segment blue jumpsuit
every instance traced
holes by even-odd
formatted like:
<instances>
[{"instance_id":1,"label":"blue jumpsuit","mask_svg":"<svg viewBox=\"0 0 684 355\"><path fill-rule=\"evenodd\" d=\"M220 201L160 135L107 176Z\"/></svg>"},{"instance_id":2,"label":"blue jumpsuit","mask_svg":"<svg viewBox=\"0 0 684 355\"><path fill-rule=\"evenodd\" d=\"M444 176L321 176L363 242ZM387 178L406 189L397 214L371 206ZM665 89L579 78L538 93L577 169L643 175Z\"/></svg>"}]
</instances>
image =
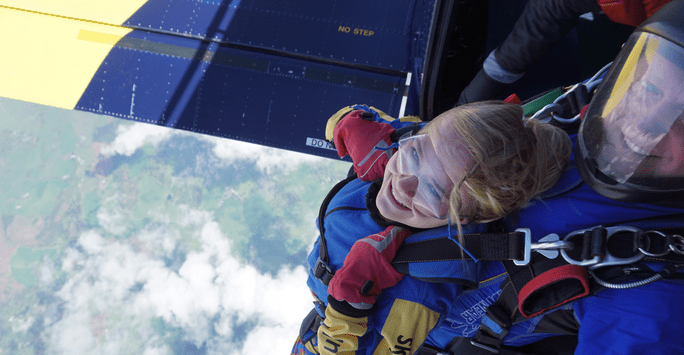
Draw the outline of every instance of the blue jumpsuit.
<instances>
[{"instance_id":1,"label":"blue jumpsuit","mask_svg":"<svg viewBox=\"0 0 684 355\"><path fill-rule=\"evenodd\" d=\"M599 292L596 296L583 299L572 304L577 320L580 325L578 344L576 354L684 354L684 282L671 280L661 280L648 285L627 290L605 289ZM510 225L512 229L523 227L531 228L535 240L554 232L563 236L573 231L601 225L605 225L670 214L683 214L684 210L660 207L647 204L639 204L619 202L603 197L592 190L588 185L582 183L573 190L549 199L535 201L520 213L518 221ZM580 179L576 169L571 169L562 177L568 181ZM638 228L645 229L658 227L642 221ZM658 272L663 265L648 265ZM678 220L684 220L684 215L680 215ZM575 165L572 157L571 164Z\"/></svg>"},{"instance_id":2,"label":"blue jumpsuit","mask_svg":"<svg viewBox=\"0 0 684 355\"><path fill-rule=\"evenodd\" d=\"M626 290L606 289L592 296L563 307L572 309L580 326L576 354L684 354L684 302L680 301L684 292L684 283L678 281L663 280L639 288ZM367 318L367 331L359 340L359 347L355 354L374 354L390 339L390 350L407 353L396 341L392 343L392 324L396 323L396 312L405 304L419 305L435 316L436 321L431 322L424 319L410 319L412 314L402 310L400 323L425 330L426 336L416 335L415 341L442 349L455 337L471 337L476 331L487 306L494 302L500 292L499 287L506 276L500 262L475 262L452 261L462 273L462 277L479 283L475 291L465 291L460 285L425 282L412 277L405 277L396 285L387 289L379 296L373 313ZM569 185L574 187L547 199L536 199L507 224L510 229L525 227L531 229L534 241L552 233L563 236L570 232L600 225L684 212L680 210L643 204L631 204L614 201L600 196L581 182L576 170L571 167L559 181L559 189ZM356 179L340 190L328 206L324 222L326 239L331 269L338 270L354 242L371 234L382 231L385 227L377 224L371 217L366 205L366 195L371 184ZM516 346L530 343L552 335L533 332L540 317L536 317L513 326L504 340L504 344ZM328 288L310 273L308 284L318 299L326 303ZM311 271L314 267L319 255L320 242L317 242L308 258ZM483 232L487 225L473 225L463 232ZM425 273L440 272L433 269L425 269ZM420 232L410 238L422 238Z\"/></svg>"}]
</instances>

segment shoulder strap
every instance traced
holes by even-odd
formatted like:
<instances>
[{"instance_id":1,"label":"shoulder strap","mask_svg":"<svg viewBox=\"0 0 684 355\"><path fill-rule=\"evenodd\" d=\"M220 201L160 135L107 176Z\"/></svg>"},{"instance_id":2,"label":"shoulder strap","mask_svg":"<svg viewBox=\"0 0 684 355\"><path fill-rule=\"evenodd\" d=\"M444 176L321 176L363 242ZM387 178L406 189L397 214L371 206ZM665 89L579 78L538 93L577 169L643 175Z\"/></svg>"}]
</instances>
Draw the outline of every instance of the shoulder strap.
<instances>
[{"instance_id":1,"label":"shoulder strap","mask_svg":"<svg viewBox=\"0 0 684 355\"><path fill-rule=\"evenodd\" d=\"M460 284L467 289L476 289L479 269L475 263L479 260L525 260L525 255L527 238L525 233L517 231L510 233L469 233L463 235L463 240L457 244L454 236L450 236L450 229L445 227L414 234L405 240L392 262L393 267L399 272L427 282Z\"/></svg>"},{"instance_id":2,"label":"shoulder strap","mask_svg":"<svg viewBox=\"0 0 684 355\"><path fill-rule=\"evenodd\" d=\"M325 236L324 220L327 210L329 204L333 198L343 187L356 178L356 174L350 172L349 176L345 179L337 183L329 192L323 201L319 210L318 225L320 234L319 257L314 267L314 276L327 286L334 275L334 273L329 266L329 258Z\"/></svg>"},{"instance_id":3,"label":"shoulder strap","mask_svg":"<svg viewBox=\"0 0 684 355\"><path fill-rule=\"evenodd\" d=\"M684 263L684 214L679 213L611 224L609 228L598 226L569 233L566 241L558 241L547 243L544 238L536 243L532 243L529 231L523 228L518 229L514 232L484 233L469 233L463 235L463 248L454 242L451 236L427 231L422 233L433 233L426 238L416 238L420 234L415 234L408 238L398 251L391 264L398 270L406 270L406 264L424 262L477 260L513 262L517 266L528 265L533 250L545 255L546 250L559 250L568 248L565 244L575 245L566 252L574 262L563 261L564 264L577 264L593 257L607 256L609 248L614 254L612 258L628 259L627 255L636 254L635 249L643 248L643 261L658 261L674 263ZM581 263L582 267L595 265L590 263ZM620 263L610 261L611 265ZM663 235L658 240L657 235Z\"/></svg>"}]
</instances>

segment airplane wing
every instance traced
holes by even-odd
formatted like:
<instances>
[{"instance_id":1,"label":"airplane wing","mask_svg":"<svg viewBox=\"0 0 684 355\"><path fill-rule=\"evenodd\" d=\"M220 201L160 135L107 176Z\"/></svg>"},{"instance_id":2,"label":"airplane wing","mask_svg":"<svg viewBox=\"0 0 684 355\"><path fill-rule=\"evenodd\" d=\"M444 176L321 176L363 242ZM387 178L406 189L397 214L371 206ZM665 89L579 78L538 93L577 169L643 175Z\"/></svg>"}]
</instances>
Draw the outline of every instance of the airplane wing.
<instances>
[{"instance_id":1,"label":"airplane wing","mask_svg":"<svg viewBox=\"0 0 684 355\"><path fill-rule=\"evenodd\" d=\"M84 111L333 158L337 154L324 140L324 126L329 116L344 106L359 103L376 106L394 117L420 113L421 74L427 58L441 55L430 48L431 38L448 29L442 22L455 10L448 0L345 0L300 0L296 1L252 0L0 0L0 49L0 96L73 110Z\"/></svg>"}]
</instances>

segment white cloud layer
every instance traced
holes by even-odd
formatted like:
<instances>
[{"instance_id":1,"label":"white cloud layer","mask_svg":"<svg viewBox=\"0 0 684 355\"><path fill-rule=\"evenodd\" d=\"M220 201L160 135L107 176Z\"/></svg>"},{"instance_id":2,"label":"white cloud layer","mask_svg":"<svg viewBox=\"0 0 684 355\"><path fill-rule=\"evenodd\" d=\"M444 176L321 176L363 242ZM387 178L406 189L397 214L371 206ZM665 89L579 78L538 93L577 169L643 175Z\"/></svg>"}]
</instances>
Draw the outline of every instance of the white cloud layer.
<instances>
[{"instance_id":1,"label":"white cloud layer","mask_svg":"<svg viewBox=\"0 0 684 355\"><path fill-rule=\"evenodd\" d=\"M317 157L312 155L277 149L259 145L232 140L222 139L215 137L206 136L202 138L214 144L214 153L220 158L230 163L239 160L255 160L257 166L262 172L269 173L276 171L290 171L295 168L304 163L316 162L326 158Z\"/></svg>"},{"instance_id":2,"label":"white cloud layer","mask_svg":"<svg viewBox=\"0 0 684 355\"><path fill-rule=\"evenodd\" d=\"M176 244L167 227L158 231L146 230L127 240L107 240L95 231L86 232L79 237L77 247L68 248L61 269L68 273L66 284L55 294L64 301L64 315L46 328L44 336L48 339L49 353L64 354L171 354L171 350L152 325L160 317L170 326L184 330L187 340L199 347L206 343L208 354L246 355L251 354L285 354L290 351L302 319L311 308L311 297L305 283L306 273L303 267L283 268L275 277L261 274L252 266L244 264L230 255L230 243L217 224L204 218L191 218L188 223L197 223L197 240L202 244L198 251L189 252L177 272L165 265L164 258ZM245 326L251 331L236 341L233 337L238 329ZM153 247L151 251L128 241L137 240Z\"/></svg>"},{"instance_id":3,"label":"white cloud layer","mask_svg":"<svg viewBox=\"0 0 684 355\"><path fill-rule=\"evenodd\" d=\"M289 171L304 163L320 161L327 158L316 157L312 155L272 148L255 144L209 136L192 134L192 136L206 141L214 145L213 150L217 157L230 164L236 161L250 160L255 162L258 168L265 173ZM191 133L156 125L137 122L131 125L120 125L117 129L117 136L112 143L103 147L101 153L106 156L111 156L116 154L130 156L138 149L148 144L156 147L162 142L176 135L190 135Z\"/></svg>"},{"instance_id":4,"label":"white cloud layer","mask_svg":"<svg viewBox=\"0 0 684 355\"><path fill-rule=\"evenodd\" d=\"M175 340L190 341L199 348L205 343L208 354L245 355L250 354L288 354L296 337L301 321L311 308L312 298L306 284L307 272L303 267L283 268L276 275L262 274L255 268L231 256L231 244L210 212L197 210L181 205L174 211L152 209L147 215L155 222L124 239L109 239L92 230L80 235L76 246L66 248L60 270L66 274L66 282L56 294L63 305L63 313L45 319L44 338L50 354L137 354L152 355L173 354L170 345ZM120 124L115 139L100 150L104 156L122 155L130 156L146 145L156 146L177 135L187 135L209 142L216 157L226 164L251 160L265 174L286 172L305 164L324 162L324 158L215 137L198 135L149 124ZM119 209L120 195L115 194L104 200L96 215L98 223L109 237L126 235L130 229L126 212ZM199 243L199 247L185 254L185 260L169 260L182 254L189 238ZM16 328L21 330L34 320L17 320ZM169 334L177 334L176 329L181 329L185 339L168 339ZM57 271L46 270L46 278ZM193 236L184 235L188 230L195 231Z\"/></svg>"},{"instance_id":5,"label":"white cloud layer","mask_svg":"<svg viewBox=\"0 0 684 355\"><path fill-rule=\"evenodd\" d=\"M117 129L117 136L111 144L103 147L101 153L106 156L111 156L116 154L130 156L138 149L145 145L150 144L156 147L161 142L170 138L176 134L181 134L179 131L165 127L137 122L131 125L127 125L121 124Z\"/></svg>"}]
</instances>

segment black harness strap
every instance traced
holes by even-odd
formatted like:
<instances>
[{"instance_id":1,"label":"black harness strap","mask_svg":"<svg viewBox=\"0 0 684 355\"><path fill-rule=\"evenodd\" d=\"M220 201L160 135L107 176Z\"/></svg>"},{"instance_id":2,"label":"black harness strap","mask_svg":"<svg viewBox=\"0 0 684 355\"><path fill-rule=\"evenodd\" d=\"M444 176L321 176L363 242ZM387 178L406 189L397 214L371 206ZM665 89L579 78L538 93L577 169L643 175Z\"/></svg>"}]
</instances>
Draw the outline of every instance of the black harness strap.
<instances>
[{"instance_id":1,"label":"black harness strap","mask_svg":"<svg viewBox=\"0 0 684 355\"><path fill-rule=\"evenodd\" d=\"M334 271L329 266L329 259L325 237L325 233L324 220L329 203L338 192L351 181L356 178L356 174L350 173L347 178L337 183L329 192L323 201L319 210L318 223L320 234L319 257L314 267L313 273L317 279L321 280L322 283L327 286L334 275Z\"/></svg>"},{"instance_id":2,"label":"black harness strap","mask_svg":"<svg viewBox=\"0 0 684 355\"><path fill-rule=\"evenodd\" d=\"M557 270L561 266L577 266L568 264L563 258L548 259L537 253L528 265L522 266L515 265L512 261L502 261L509 277L501 286L502 291L496 302L488 307L477 332L471 340L471 344L493 353L498 353L502 346L502 342L511 326L526 319L521 313L519 307L520 291L538 276L550 270ZM684 230L681 222L670 225L671 220L662 222L660 227L641 233L625 233L607 241L605 230L602 226L588 231L575 238L577 253L582 255L580 260L589 259L596 255L604 255L607 249L613 254L627 253L621 256L628 257L640 247L654 253L664 253L674 236L681 236ZM545 287L533 301L529 313L554 309L565 303L580 291L577 284L568 278ZM579 323L570 315L571 311L562 309L545 314L534 331L573 335L579 330ZM641 263L626 265L610 265L594 270L602 279L618 283L644 275L652 276L654 272ZM673 266L684 263L684 256L677 253L669 253L658 257L645 256L642 261L668 262L671 266L666 267L664 278L680 278L684 277L681 273L677 273ZM582 297L594 295L605 287L590 278L589 292L585 293ZM642 244L646 237L651 241L648 246ZM652 234L654 230L660 234Z\"/></svg>"},{"instance_id":3,"label":"black harness strap","mask_svg":"<svg viewBox=\"0 0 684 355\"><path fill-rule=\"evenodd\" d=\"M477 332L470 340L470 344L479 348L489 354L496 353L504 353L502 343L512 325L525 320L518 308L518 296L523 287L535 277L547 271L566 264L562 258L548 259L540 255L534 255L530 264L523 266L517 266L511 261L503 261L502 263L509 277L501 286L502 292L494 303L487 308ZM535 327L536 331L559 334L576 335L579 327L571 311L565 310L558 311L545 315ZM562 298L562 295L553 294L550 298Z\"/></svg>"},{"instance_id":4,"label":"black harness strap","mask_svg":"<svg viewBox=\"0 0 684 355\"><path fill-rule=\"evenodd\" d=\"M529 264L520 266L513 261L524 259L525 247L524 233L477 233L464 235L461 244L478 260L500 260L510 277L501 285L502 291L496 302L487 308L478 331L468 345L460 341L456 349L465 350L474 345L480 351L497 353L507 348L501 345L511 326L526 319L519 309L519 295L527 284L536 286L526 299L525 308L527 314L540 314L581 298L593 295L605 287L588 277L569 277L571 273L563 274L560 269L580 266L571 264L562 257L548 258L542 254L534 253ZM571 239L575 245L572 260L580 261L608 255L620 258L628 258L637 253L645 251L658 256L645 256L640 260L669 263L668 269L661 273L664 278L683 278L684 274L676 272L679 265L684 264L684 244L684 224L680 219L682 215L671 215L659 220L643 220L651 226L639 226L645 231L619 231L609 235L605 227L600 226L588 229ZM411 243L410 237L399 250L392 265L400 272L409 274L409 263L460 260L471 260L453 240L446 236ZM535 331L575 336L579 327L570 309L560 308L554 312L546 313L536 326ZM655 273L643 264L608 263L594 271L601 279L619 283L632 278ZM637 224L642 221L624 221L618 225ZM548 277L550 269L559 276ZM547 285L540 282L547 278L551 280ZM658 227L652 228L655 221ZM529 284L534 279L536 284Z\"/></svg>"},{"instance_id":5,"label":"black harness strap","mask_svg":"<svg viewBox=\"0 0 684 355\"><path fill-rule=\"evenodd\" d=\"M462 246L478 260L500 261L505 260L524 260L525 235L521 232L513 232L509 233L479 233L463 234ZM395 267L399 264L417 262L463 260L472 260L451 238L445 236L432 239L414 242L407 240L404 245L400 248L392 262Z\"/></svg>"},{"instance_id":6,"label":"black harness strap","mask_svg":"<svg viewBox=\"0 0 684 355\"><path fill-rule=\"evenodd\" d=\"M416 263L439 261L473 260L454 241L447 236L439 236L431 239L413 242L409 237L399 249L392 262L392 266L400 273L410 275L424 281L431 282L460 284L467 289L477 289L477 283L463 278L446 276L432 277L411 275L410 265ZM514 232L510 233L482 233L464 234L462 244L467 251L477 260L499 261L504 260L523 260L525 252L525 234L521 232Z\"/></svg>"}]
</instances>

